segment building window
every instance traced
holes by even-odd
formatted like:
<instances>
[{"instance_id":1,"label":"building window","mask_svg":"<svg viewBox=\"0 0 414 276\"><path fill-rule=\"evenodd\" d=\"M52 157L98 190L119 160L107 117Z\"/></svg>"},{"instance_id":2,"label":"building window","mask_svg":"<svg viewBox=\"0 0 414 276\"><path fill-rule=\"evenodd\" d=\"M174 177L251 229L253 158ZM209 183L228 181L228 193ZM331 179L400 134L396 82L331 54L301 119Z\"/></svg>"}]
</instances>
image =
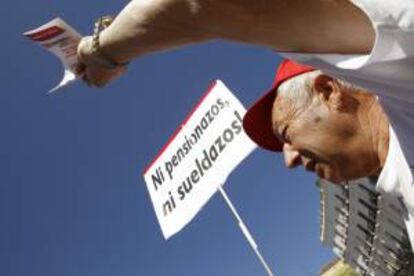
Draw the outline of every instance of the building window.
<instances>
[{"instance_id":1,"label":"building window","mask_svg":"<svg viewBox=\"0 0 414 276\"><path fill-rule=\"evenodd\" d=\"M373 220L367 216L363 213L359 211L358 210L358 215L366 221L366 226L368 227L366 227L369 231L374 232L375 230L375 224L376 224L375 220Z\"/></svg>"},{"instance_id":2,"label":"building window","mask_svg":"<svg viewBox=\"0 0 414 276\"><path fill-rule=\"evenodd\" d=\"M388 205L391 210L395 212L398 216L402 216L401 215L403 212L404 211L393 204L392 203Z\"/></svg>"},{"instance_id":3,"label":"building window","mask_svg":"<svg viewBox=\"0 0 414 276\"><path fill-rule=\"evenodd\" d=\"M376 217L377 211L378 210L377 206L373 206L365 201L365 200L359 198L358 201L361 204L368 209L369 214L369 218L375 221L376 221Z\"/></svg>"},{"instance_id":4,"label":"building window","mask_svg":"<svg viewBox=\"0 0 414 276\"><path fill-rule=\"evenodd\" d=\"M348 216L349 218L349 214L347 209L337 207L336 205L335 208L335 209L338 213L347 218Z\"/></svg>"},{"instance_id":5,"label":"building window","mask_svg":"<svg viewBox=\"0 0 414 276\"><path fill-rule=\"evenodd\" d=\"M372 249L372 243L370 243L366 240L361 238L360 236L356 235L355 234L356 239L361 243L361 246L365 251L369 253L370 256Z\"/></svg>"},{"instance_id":6,"label":"building window","mask_svg":"<svg viewBox=\"0 0 414 276\"><path fill-rule=\"evenodd\" d=\"M405 236L403 236L400 238L395 236L387 231L385 231L385 233L386 237L397 243L401 248L408 249L410 248L407 248L407 244L409 244L409 242Z\"/></svg>"},{"instance_id":7,"label":"building window","mask_svg":"<svg viewBox=\"0 0 414 276\"><path fill-rule=\"evenodd\" d=\"M362 185L362 184L358 186L370 196L374 197L378 197L379 193L370 189L364 185Z\"/></svg>"},{"instance_id":8,"label":"building window","mask_svg":"<svg viewBox=\"0 0 414 276\"><path fill-rule=\"evenodd\" d=\"M357 228L361 230L365 236L365 239L371 244L373 244L373 233L369 231L359 224L357 224Z\"/></svg>"},{"instance_id":9,"label":"building window","mask_svg":"<svg viewBox=\"0 0 414 276\"><path fill-rule=\"evenodd\" d=\"M397 223L390 218L387 218L386 221L395 228L402 232L402 233L406 234L406 232L405 228L401 225Z\"/></svg>"},{"instance_id":10,"label":"building window","mask_svg":"<svg viewBox=\"0 0 414 276\"><path fill-rule=\"evenodd\" d=\"M344 206L348 206L349 204L348 200L337 194L335 194L335 198L339 200L342 204Z\"/></svg>"}]
</instances>

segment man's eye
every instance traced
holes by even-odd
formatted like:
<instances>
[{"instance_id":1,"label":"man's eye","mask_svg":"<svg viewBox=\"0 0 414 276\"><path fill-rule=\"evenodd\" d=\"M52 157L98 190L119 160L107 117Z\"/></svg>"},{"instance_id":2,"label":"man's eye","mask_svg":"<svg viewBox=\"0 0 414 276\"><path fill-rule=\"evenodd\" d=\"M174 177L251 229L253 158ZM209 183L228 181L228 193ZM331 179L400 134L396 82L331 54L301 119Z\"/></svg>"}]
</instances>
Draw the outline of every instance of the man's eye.
<instances>
[{"instance_id":1,"label":"man's eye","mask_svg":"<svg viewBox=\"0 0 414 276\"><path fill-rule=\"evenodd\" d=\"M281 136L284 141L289 143L290 141L288 136L287 133L288 126L284 126L282 132L281 131Z\"/></svg>"}]
</instances>

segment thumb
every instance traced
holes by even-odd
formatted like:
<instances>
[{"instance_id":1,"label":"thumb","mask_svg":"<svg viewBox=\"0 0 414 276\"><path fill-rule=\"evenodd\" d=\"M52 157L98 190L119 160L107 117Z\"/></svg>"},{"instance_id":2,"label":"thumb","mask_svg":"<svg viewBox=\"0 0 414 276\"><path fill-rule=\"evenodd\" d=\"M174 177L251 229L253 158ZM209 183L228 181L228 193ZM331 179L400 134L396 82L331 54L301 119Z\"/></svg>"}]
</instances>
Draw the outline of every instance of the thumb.
<instances>
[{"instance_id":1,"label":"thumb","mask_svg":"<svg viewBox=\"0 0 414 276\"><path fill-rule=\"evenodd\" d=\"M83 38L82 38L77 48L77 55L80 63L88 64L88 60L90 56L91 56L93 51L92 42L92 38L91 36L87 36Z\"/></svg>"}]
</instances>

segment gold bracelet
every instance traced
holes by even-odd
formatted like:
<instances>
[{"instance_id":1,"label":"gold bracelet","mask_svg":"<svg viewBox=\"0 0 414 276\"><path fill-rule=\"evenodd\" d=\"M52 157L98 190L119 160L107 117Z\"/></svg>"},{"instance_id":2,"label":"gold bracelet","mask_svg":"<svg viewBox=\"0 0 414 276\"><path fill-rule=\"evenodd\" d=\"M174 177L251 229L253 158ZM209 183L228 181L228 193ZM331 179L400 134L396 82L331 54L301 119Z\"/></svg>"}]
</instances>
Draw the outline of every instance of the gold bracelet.
<instances>
[{"instance_id":1,"label":"gold bracelet","mask_svg":"<svg viewBox=\"0 0 414 276\"><path fill-rule=\"evenodd\" d=\"M119 63L108 57L100 50L100 33L108 27L110 26L114 19L114 17L112 16L102 16L95 22L93 35L92 36L92 51L94 59L95 62L101 66L106 68L109 69L114 69L118 67L122 67L128 65L129 63L130 62L123 63Z\"/></svg>"}]
</instances>

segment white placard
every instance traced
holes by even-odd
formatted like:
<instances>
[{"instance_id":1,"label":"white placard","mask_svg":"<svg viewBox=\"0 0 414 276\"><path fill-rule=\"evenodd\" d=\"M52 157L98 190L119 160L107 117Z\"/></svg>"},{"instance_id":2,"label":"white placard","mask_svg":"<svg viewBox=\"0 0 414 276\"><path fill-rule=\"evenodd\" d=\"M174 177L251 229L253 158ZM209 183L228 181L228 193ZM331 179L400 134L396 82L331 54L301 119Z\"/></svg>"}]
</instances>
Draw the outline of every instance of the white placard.
<instances>
[{"instance_id":1,"label":"white placard","mask_svg":"<svg viewBox=\"0 0 414 276\"><path fill-rule=\"evenodd\" d=\"M47 93L52 93L63 87L68 85L76 80L78 76L76 74L76 67L78 63L77 50L78 45L82 37L77 31L60 18L56 18L51 21L37 28L24 33L23 35L27 37L59 58L64 68L64 76L59 84Z\"/></svg>"},{"instance_id":2,"label":"white placard","mask_svg":"<svg viewBox=\"0 0 414 276\"><path fill-rule=\"evenodd\" d=\"M219 186L224 184L229 175L243 159L249 155L256 147L245 133L242 127L242 119L246 111L242 104L221 81L217 79L187 118L177 130L155 159L144 172L144 177L163 235L167 239L179 231L190 221L217 190Z\"/></svg>"}]
</instances>

